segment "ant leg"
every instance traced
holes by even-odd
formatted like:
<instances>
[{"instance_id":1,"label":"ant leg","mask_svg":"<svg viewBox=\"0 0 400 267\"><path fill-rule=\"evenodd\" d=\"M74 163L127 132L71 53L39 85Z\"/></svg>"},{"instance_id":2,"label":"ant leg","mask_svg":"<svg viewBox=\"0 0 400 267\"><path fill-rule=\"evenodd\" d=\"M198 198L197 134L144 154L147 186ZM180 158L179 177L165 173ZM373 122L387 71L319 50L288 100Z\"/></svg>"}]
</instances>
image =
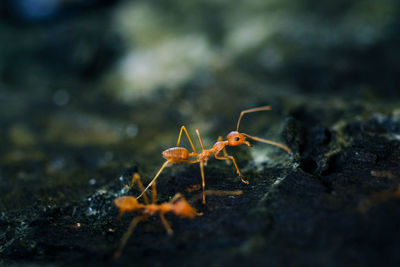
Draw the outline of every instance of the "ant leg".
<instances>
[{"instance_id":1,"label":"ant leg","mask_svg":"<svg viewBox=\"0 0 400 267\"><path fill-rule=\"evenodd\" d=\"M203 161L199 160L190 160L192 161L186 160L188 161L184 161L182 162L191 163L200 163L200 167L202 179L203 198L203 204L205 204L205 192L204 194L205 188L205 182L204 169L204 165Z\"/></svg>"},{"instance_id":2,"label":"ant leg","mask_svg":"<svg viewBox=\"0 0 400 267\"><path fill-rule=\"evenodd\" d=\"M109 231L111 230L113 232L118 228L121 221L121 219L123 215L125 212L121 210L119 210L118 213L117 220L117 224L115 228L111 229L109 229Z\"/></svg>"},{"instance_id":3,"label":"ant leg","mask_svg":"<svg viewBox=\"0 0 400 267\"><path fill-rule=\"evenodd\" d=\"M204 165L203 161L200 161L200 167L202 179L202 188L203 192L202 194L203 198L202 199L202 203L204 204L206 203L205 198L205 180L204 169Z\"/></svg>"},{"instance_id":4,"label":"ant leg","mask_svg":"<svg viewBox=\"0 0 400 267\"><path fill-rule=\"evenodd\" d=\"M173 233L173 231L169 224L164 215L165 214L160 212L160 215L159 213L161 221L166 230L169 235L172 235Z\"/></svg>"},{"instance_id":5,"label":"ant leg","mask_svg":"<svg viewBox=\"0 0 400 267\"><path fill-rule=\"evenodd\" d=\"M223 151L224 156L228 156L227 152L225 147L224 146ZM220 136L219 136L217 141L223 141L223 138ZM229 160L227 158L226 161L227 165L230 165L231 164Z\"/></svg>"},{"instance_id":6,"label":"ant leg","mask_svg":"<svg viewBox=\"0 0 400 267\"><path fill-rule=\"evenodd\" d=\"M180 162L184 163L197 163L200 161L198 160L184 160Z\"/></svg>"},{"instance_id":7,"label":"ant leg","mask_svg":"<svg viewBox=\"0 0 400 267\"><path fill-rule=\"evenodd\" d=\"M184 199L183 195L180 193L176 193L173 198L168 202L173 203L179 199Z\"/></svg>"},{"instance_id":8,"label":"ant leg","mask_svg":"<svg viewBox=\"0 0 400 267\"><path fill-rule=\"evenodd\" d=\"M218 156L218 154L216 154L214 155L216 159L220 159L220 160L224 159L228 159L232 161L236 169L237 173L240 177L241 181L246 184L250 183L246 180L244 180L242 175L239 169L233 156Z\"/></svg>"},{"instance_id":9,"label":"ant leg","mask_svg":"<svg viewBox=\"0 0 400 267\"><path fill-rule=\"evenodd\" d=\"M146 194L145 193L152 185L156 180L161 173L165 168L166 167L167 167L170 162L171 164L171 162L167 160L167 161L164 162L164 163L153 179L148 185L137 198L138 200L142 195Z\"/></svg>"},{"instance_id":10,"label":"ant leg","mask_svg":"<svg viewBox=\"0 0 400 267\"><path fill-rule=\"evenodd\" d=\"M182 131L184 131L189 141L194 152L197 154L197 152L193 142L185 126L182 126L180 130L179 137L178 135L177 147L179 147L181 137L182 133Z\"/></svg>"},{"instance_id":11,"label":"ant leg","mask_svg":"<svg viewBox=\"0 0 400 267\"><path fill-rule=\"evenodd\" d=\"M196 129L196 133L198 137L202 150L203 152L204 150L204 145L201 137L198 129Z\"/></svg>"},{"instance_id":12,"label":"ant leg","mask_svg":"<svg viewBox=\"0 0 400 267\"><path fill-rule=\"evenodd\" d=\"M205 182L204 167L204 161L202 160L200 160L200 167L202 179L202 186L203 196L202 203L204 204L206 203L205 198ZM196 129L196 133L198 137L199 141L201 145L202 151L204 151L204 145L200 134L198 129ZM205 162L206 163L207 163L207 159Z\"/></svg>"},{"instance_id":13,"label":"ant leg","mask_svg":"<svg viewBox=\"0 0 400 267\"><path fill-rule=\"evenodd\" d=\"M156 186L156 182L154 182L152 186L152 202L154 205L157 201L157 193Z\"/></svg>"},{"instance_id":14,"label":"ant leg","mask_svg":"<svg viewBox=\"0 0 400 267\"><path fill-rule=\"evenodd\" d=\"M141 216L133 218L129 226L127 231L126 231L121 239L121 241L120 245L118 249L114 254L114 258L119 258L123 249L126 244L127 241L136 227L139 222L148 218L148 216L147 215L143 215Z\"/></svg>"},{"instance_id":15,"label":"ant leg","mask_svg":"<svg viewBox=\"0 0 400 267\"><path fill-rule=\"evenodd\" d=\"M240 115L237 123L237 127L236 131L239 131L239 126L241 119L242 118L244 114L249 113L261 111L266 111L271 110L271 107L269 106L263 106L261 107L253 108L251 109L243 110Z\"/></svg>"},{"instance_id":16,"label":"ant leg","mask_svg":"<svg viewBox=\"0 0 400 267\"><path fill-rule=\"evenodd\" d=\"M205 204L205 192L204 194L205 188L205 182L204 169L204 165L203 161L199 160L185 160L187 161L183 161L181 162L190 163L200 163L200 167L202 179L203 198L203 204Z\"/></svg>"},{"instance_id":17,"label":"ant leg","mask_svg":"<svg viewBox=\"0 0 400 267\"><path fill-rule=\"evenodd\" d=\"M124 213L123 211L119 210L117 218L117 222L119 223Z\"/></svg>"},{"instance_id":18,"label":"ant leg","mask_svg":"<svg viewBox=\"0 0 400 267\"><path fill-rule=\"evenodd\" d=\"M136 172L132 175L131 183L128 187L126 184L126 188L127 186L129 190L132 188L136 180L140 179L140 175Z\"/></svg>"},{"instance_id":19,"label":"ant leg","mask_svg":"<svg viewBox=\"0 0 400 267\"><path fill-rule=\"evenodd\" d=\"M144 191L144 187L142 181L141 183L141 179L139 173L134 173L132 177L131 185L127 188L129 188L129 191L133 186L136 180L138 183L139 189L140 189L142 193ZM143 195L145 204L148 204L149 203L147 195Z\"/></svg>"}]
</instances>

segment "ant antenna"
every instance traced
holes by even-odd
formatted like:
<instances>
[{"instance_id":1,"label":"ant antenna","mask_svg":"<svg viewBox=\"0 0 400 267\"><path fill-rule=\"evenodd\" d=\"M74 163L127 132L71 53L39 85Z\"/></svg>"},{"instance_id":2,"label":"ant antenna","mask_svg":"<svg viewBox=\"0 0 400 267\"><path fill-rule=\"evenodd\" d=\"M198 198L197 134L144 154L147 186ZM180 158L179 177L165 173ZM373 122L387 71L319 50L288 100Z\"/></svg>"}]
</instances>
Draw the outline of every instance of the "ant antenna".
<instances>
[{"instance_id":1,"label":"ant antenna","mask_svg":"<svg viewBox=\"0 0 400 267\"><path fill-rule=\"evenodd\" d=\"M292 152L290 148L282 144L269 140L261 138L248 135L249 134L241 133L246 137L256 141L276 146L284 150L288 153L291 154ZM261 106L263 107L259 107L246 110L242 111L240 115L237 123L237 127L236 131L239 132L239 128L240 122L244 114L261 111L267 111L271 110L271 106Z\"/></svg>"},{"instance_id":2,"label":"ant antenna","mask_svg":"<svg viewBox=\"0 0 400 267\"><path fill-rule=\"evenodd\" d=\"M239 127L241 119L242 118L244 114L249 113L261 111L267 111L271 110L271 106L261 106L263 107L259 107L246 110L242 111L240 115L237 123L237 127L236 131L239 132Z\"/></svg>"},{"instance_id":3,"label":"ant antenna","mask_svg":"<svg viewBox=\"0 0 400 267\"><path fill-rule=\"evenodd\" d=\"M256 141L268 144L279 147L280 148L286 151L287 153L292 154L292 150L288 147L282 144L269 140L261 138L248 135L249 134L241 133L246 137Z\"/></svg>"}]
</instances>

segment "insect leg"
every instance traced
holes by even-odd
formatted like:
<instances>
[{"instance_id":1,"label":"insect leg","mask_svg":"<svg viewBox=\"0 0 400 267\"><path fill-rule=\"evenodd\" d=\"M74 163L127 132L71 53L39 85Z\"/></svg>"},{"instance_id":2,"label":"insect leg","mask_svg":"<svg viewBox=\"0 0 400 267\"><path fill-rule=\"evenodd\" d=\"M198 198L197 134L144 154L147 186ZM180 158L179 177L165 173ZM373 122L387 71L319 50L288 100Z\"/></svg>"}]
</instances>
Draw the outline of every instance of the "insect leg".
<instances>
[{"instance_id":1,"label":"insect leg","mask_svg":"<svg viewBox=\"0 0 400 267\"><path fill-rule=\"evenodd\" d=\"M202 186L203 194L202 192L203 197L202 202L204 204L206 203L205 198L205 180L204 169L204 165L203 161L200 160L200 166L202 181Z\"/></svg>"},{"instance_id":2,"label":"insect leg","mask_svg":"<svg viewBox=\"0 0 400 267\"><path fill-rule=\"evenodd\" d=\"M161 221L166 230L169 235L172 235L173 233L173 231L169 224L164 215L164 213L160 212L160 215L159 213Z\"/></svg>"},{"instance_id":3,"label":"insect leg","mask_svg":"<svg viewBox=\"0 0 400 267\"><path fill-rule=\"evenodd\" d=\"M227 152L225 147L224 146L223 151L224 156L228 156ZM218 138L218 141L223 141L223 139L220 135ZM231 163L227 158L226 161L227 165L230 165Z\"/></svg>"},{"instance_id":4,"label":"insect leg","mask_svg":"<svg viewBox=\"0 0 400 267\"><path fill-rule=\"evenodd\" d=\"M185 126L182 126L180 130L179 136L178 137L177 146L178 148L180 143L182 132L183 131L184 131L189 141L194 152L197 154L197 152L193 142Z\"/></svg>"},{"instance_id":5,"label":"insect leg","mask_svg":"<svg viewBox=\"0 0 400 267\"><path fill-rule=\"evenodd\" d=\"M129 191L133 186L136 180L138 183L139 189L140 189L142 193L144 191L144 187L142 181L141 183L141 179L139 173L135 172L132 177L131 185L127 188L129 188ZM147 195L143 195L145 204L148 204L149 203Z\"/></svg>"},{"instance_id":6,"label":"insect leg","mask_svg":"<svg viewBox=\"0 0 400 267\"><path fill-rule=\"evenodd\" d=\"M121 222L120 221L124 213L123 211L119 210L117 218L117 222Z\"/></svg>"},{"instance_id":7,"label":"insect leg","mask_svg":"<svg viewBox=\"0 0 400 267\"><path fill-rule=\"evenodd\" d=\"M154 205L157 201L157 193L156 186L156 182L154 182L152 186L152 202Z\"/></svg>"},{"instance_id":8,"label":"insect leg","mask_svg":"<svg viewBox=\"0 0 400 267\"><path fill-rule=\"evenodd\" d=\"M233 156L218 156L218 154L216 154L214 155L216 159L220 159L220 160L224 159L228 159L232 161L236 169L238 175L239 175L242 182L247 184L249 183L246 179L245 181L239 169Z\"/></svg>"},{"instance_id":9,"label":"insect leg","mask_svg":"<svg viewBox=\"0 0 400 267\"><path fill-rule=\"evenodd\" d=\"M201 137L198 129L196 129L196 133L198 137L202 150L203 152L204 150L204 145Z\"/></svg>"},{"instance_id":10,"label":"insect leg","mask_svg":"<svg viewBox=\"0 0 400 267\"><path fill-rule=\"evenodd\" d=\"M180 199L184 199L183 195L180 193L176 193L173 198L168 202L173 203L176 201Z\"/></svg>"},{"instance_id":11,"label":"insect leg","mask_svg":"<svg viewBox=\"0 0 400 267\"><path fill-rule=\"evenodd\" d=\"M137 198L138 199L143 195L144 195L146 191L150 188L159 176L163 170L164 170L166 166L167 167L170 162L170 161L166 160L168 161L165 161L164 163L153 179L148 185Z\"/></svg>"},{"instance_id":12,"label":"insect leg","mask_svg":"<svg viewBox=\"0 0 400 267\"><path fill-rule=\"evenodd\" d=\"M148 218L148 216L147 215L143 215L141 216L140 216L133 218L129 226L127 231L126 231L121 239L121 241L120 245L118 249L114 254L114 258L119 258L124 247L127 241L136 227L139 222L144 220Z\"/></svg>"}]
</instances>

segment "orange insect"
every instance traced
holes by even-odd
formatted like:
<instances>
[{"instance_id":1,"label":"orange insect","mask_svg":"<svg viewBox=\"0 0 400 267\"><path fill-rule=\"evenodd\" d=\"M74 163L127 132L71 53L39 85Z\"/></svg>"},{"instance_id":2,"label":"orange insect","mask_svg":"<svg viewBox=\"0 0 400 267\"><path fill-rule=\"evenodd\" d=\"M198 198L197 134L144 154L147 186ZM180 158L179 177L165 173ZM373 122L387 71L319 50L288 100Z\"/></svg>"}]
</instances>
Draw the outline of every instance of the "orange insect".
<instances>
[{"instance_id":1,"label":"orange insect","mask_svg":"<svg viewBox=\"0 0 400 267\"><path fill-rule=\"evenodd\" d=\"M193 218L200 215L186 200L181 194L177 193L170 201L159 204L156 204L157 200L157 195L154 186L153 189L152 203L149 203L147 196L144 194L144 200L145 204L139 203L135 197L127 196L120 197L115 199L114 203L119 210L118 221L124 213L137 211L143 215L133 218L127 230L123 236L118 250L115 252L114 257L118 259L125 245L138 223L156 214L159 214L162 223L168 234L172 234L173 231L164 215L167 213L172 213L180 217L189 218ZM139 173L134 173L132 180L131 188L136 181L138 181L139 189L144 190L143 184L141 182Z\"/></svg>"},{"instance_id":2,"label":"orange insect","mask_svg":"<svg viewBox=\"0 0 400 267\"><path fill-rule=\"evenodd\" d=\"M205 149L203 142L198 129L195 129L203 152L198 153L185 126L181 127L176 147L170 148L162 152L162 155L166 160L153 179L145 189L138 197L139 198L144 195L148 188L154 184L156 180L164 169L166 167L175 163L199 163L201 172L202 180L203 200L203 204L205 204L205 186L204 167L209 159L213 154L216 159L223 160L232 161L237 172L242 182L248 184L248 181L244 179L233 156L228 155L225 148L227 146L237 146L245 144L250 147L252 145L245 139L248 138L260 142L272 145L279 147L289 153L293 153L287 146L273 141L252 136L239 132L239 128L240 122L244 114L254 112L271 110L271 106L263 106L242 111L238 119L236 131L231 131L224 141L221 135L211 149ZM193 152L189 152L186 148L179 147L182 131L184 131L188 139L193 150ZM224 156L220 156L221 152L223 152Z\"/></svg>"}]
</instances>

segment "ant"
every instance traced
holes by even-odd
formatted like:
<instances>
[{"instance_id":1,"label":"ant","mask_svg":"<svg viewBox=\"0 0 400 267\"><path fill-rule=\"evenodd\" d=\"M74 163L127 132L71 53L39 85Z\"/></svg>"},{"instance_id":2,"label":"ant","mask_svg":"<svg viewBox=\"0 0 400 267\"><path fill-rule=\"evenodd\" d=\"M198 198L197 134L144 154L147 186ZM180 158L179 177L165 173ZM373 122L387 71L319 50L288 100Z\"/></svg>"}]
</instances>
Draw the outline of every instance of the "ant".
<instances>
[{"instance_id":1,"label":"ant","mask_svg":"<svg viewBox=\"0 0 400 267\"><path fill-rule=\"evenodd\" d=\"M143 215L133 218L127 230L122 237L120 245L118 249L114 254L114 258L119 258L126 243L139 222L143 221L156 214L159 214L162 223L168 234L171 235L173 231L164 215L167 213L173 213L177 216L187 218L193 218L202 214L197 212L186 200L179 192L167 202L156 204L157 200L157 194L153 186L152 203L150 203L146 195L144 195L144 204L138 202L137 198L130 196L123 196L115 199L114 203L119 210L118 221L119 221L124 213L138 211ZM140 190L144 190L139 174L135 173L132 179L132 183L130 189L137 180Z\"/></svg>"},{"instance_id":2,"label":"ant","mask_svg":"<svg viewBox=\"0 0 400 267\"><path fill-rule=\"evenodd\" d=\"M236 171L243 183L248 184L249 182L244 179L233 156L229 156L226 151L226 146L237 146L245 144L251 148L251 144L245 139L248 138L260 142L276 146L284 150L288 153L292 153L291 149L284 145L273 141L252 136L245 133L240 133L239 128L240 122L244 114L262 111L272 110L270 106L264 106L245 110L241 112L237 124L236 131L231 131L224 141L221 135L211 149L205 149L203 142L198 129L195 130L201 146L202 152L198 153L188 132L185 126L182 126L178 137L177 146L168 149L162 152L162 155L166 160L153 179L137 198L144 196L148 188L153 185L161 173L166 167L175 163L199 163L202 180L203 200L202 201L205 205L205 187L204 166L206 166L209 159L213 154L216 159L222 160L226 160L229 165L229 160L233 162ZM179 147L182 134L184 131L194 152L189 152L185 147ZM223 152L223 156L219 156L221 152Z\"/></svg>"}]
</instances>

